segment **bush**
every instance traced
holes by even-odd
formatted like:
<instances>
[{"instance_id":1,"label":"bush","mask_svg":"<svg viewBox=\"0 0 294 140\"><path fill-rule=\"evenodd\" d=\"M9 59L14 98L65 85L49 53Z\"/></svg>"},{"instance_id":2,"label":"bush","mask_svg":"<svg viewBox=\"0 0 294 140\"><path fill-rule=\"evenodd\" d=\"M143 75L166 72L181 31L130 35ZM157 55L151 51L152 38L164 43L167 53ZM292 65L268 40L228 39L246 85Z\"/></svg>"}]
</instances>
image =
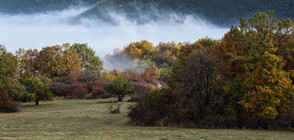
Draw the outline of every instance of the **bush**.
<instances>
[{"instance_id":1,"label":"bush","mask_svg":"<svg viewBox=\"0 0 294 140\"><path fill-rule=\"evenodd\" d=\"M140 106L138 106L136 107L131 109L131 110L128 115L130 117L130 121L132 124L139 125L152 126L156 125L159 120L162 119L162 114L161 116L159 112L146 110L147 109Z\"/></svg>"},{"instance_id":2,"label":"bush","mask_svg":"<svg viewBox=\"0 0 294 140\"><path fill-rule=\"evenodd\" d=\"M69 84L61 82L54 82L56 83L52 83L49 88L53 93L55 96L67 97L71 94L70 93L69 89L71 89L71 84Z\"/></svg>"},{"instance_id":3,"label":"bush","mask_svg":"<svg viewBox=\"0 0 294 140\"><path fill-rule=\"evenodd\" d=\"M5 113L17 112L18 111L17 106L12 99L11 99L5 95L1 93L0 94L0 112Z\"/></svg>"},{"instance_id":4,"label":"bush","mask_svg":"<svg viewBox=\"0 0 294 140\"><path fill-rule=\"evenodd\" d=\"M232 115L226 116L216 115L212 115L214 116L206 116L196 124L198 126L196 127L203 128L220 128L224 129L233 128L237 128L238 124L237 118L236 117Z\"/></svg>"},{"instance_id":5,"label":"bush","mask_svg":"<svg viewBox=\"0 0 294 140\"><path fill-rule=\"evenodd\" d=\"M106 93L104 89L104 84L102 82L96 81L89 81L91 82L87 82L88 86L88 87L90 91L91 96L88 98L97 98L102 96L106 94Z\"/></svg>"},{"instance_id":6,"label":"bush","mask_svg":"<svg viewBox=\"0 0 294 140\"><path fill-rule=\"evenodd\" d=\"M50 89L53 93L53 94L57 96L61 96L67 98L78 98L85 99L83 98L92 99L97 98L102 96L106 93L104 89L104 85L101 81L103 80L99 78L97 73L89 72L88 71L84 72L80 71L74 71L65 77L58 79L54 80L56 81L50 85Z\"/></svg>"},{"instance_id":7,"label":"bush","mask_svg":"<svg viewBox=\"0 0 294 140\"><path fill-rule=\"evenodd\" d=\"M83 83L73 83L71 86L70 93L71 91L71 96L69 97L74 98L78 98L80 99L85 98L88 93L89 93L87 85Z\"/></svg>"},{"instance_id":8,"label":"bush","mask_svg":"<svg viewBox=\"0 0 294 140\"><path fill-rule=\"evenodd\" d=\"M137 106L131 109L128 115L130 118L130 122L133 124L150 126L158 124L158 122L173 113L173 109L171 109L171 91L167 89L163 88L160 89L156 89L150 92L145 93L138 96Z\"/></svg>"},{"instance_id":9,"label":"bush","mask_svg":"<svg viewBox=\"0 0 294 140\"><path fill-rule=\"evenodd\" d=\"M115 114L120 113L120 104L119 103L115 104L115 101L113 99L112 101L108 103L108 107L109 111L111 114ZM114 108L115 105L118 107L115 109Z\"/></svg>"}]
</instances>

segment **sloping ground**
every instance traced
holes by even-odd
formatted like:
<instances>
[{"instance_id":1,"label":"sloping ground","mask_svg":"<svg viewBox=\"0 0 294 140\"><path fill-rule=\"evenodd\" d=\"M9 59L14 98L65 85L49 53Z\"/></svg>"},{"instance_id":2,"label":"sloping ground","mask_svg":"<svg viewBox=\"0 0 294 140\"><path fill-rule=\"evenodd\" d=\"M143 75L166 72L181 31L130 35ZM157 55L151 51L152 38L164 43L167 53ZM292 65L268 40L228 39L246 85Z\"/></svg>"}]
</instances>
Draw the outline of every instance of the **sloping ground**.
<instances>
[{"instance_id":1,"label":"sloping ground","mask_svg":"<svg viewBox=\"0 0 294 140\"><path fill-rule=\"evenodd\" d=\"M130 20L142 24L154 21L158 21L167 19L174 14L184 17L186 15L191 15L197 17L199 16L217 25L224 26L228 26L238 23L240 17L251 17L255 12L262 11L275 10L278 17L282 19L287 18L294 19L294 12L293 8L294 4L294 0L21 0L0 0L0 13L11 14L21 14L44 13L50 11L63 10L72 6L84 5L91 8L82 14L81 17L88 17L100 19L109 22L116 22L112 19L113 13L121 14L125 16Z\"/></svg>"},{"instance_id":2,"label":"sloping ground","mask_svg":"<svg viewBox=\"0 0 294 140\"><path fill-rule=\"evenodd\" d=\"M20 108L21 112L9 114L0 114L0 139L103 139L107 140L112 139L132 139L136 140L141 139L216 139L267 139L265 140L274 139L294 139L294 132L254 130L219 130L191 129L177 128L155 127L141 127L131 126L127 124L128 120L127 113L129 106L134 103L121 102L121 114L109 114L108 108L109 104L104 102L108 100L59 100L55 101L41 102L39 107L34 106L33 103L28 103L22 104Z\"/></svg>"},{"instance_id":3,"label":"sloping ground","mask_svg":"<svg viewBox=\"0 0 294 140\"><path fill-rule=\"evenodd\" d=\"M115 11L118 13L124 13L125 16L132 21L142 24L147 23L151 21L157 21L169 19L169 16L175 14L182 17L186 15L190 15L201 18L207 20L216 25L228 27L239 22L239 18L243 17L247 18L253 16L257 12L261 12L265 11L274 10L278 18L282 19L289 18L293 19L293 15L294 11L292 7L294 6L294 0L279 0L281 1L273 0L211 0L108 0L95 6L82 14L83 17L94 17L102 19L107 21L111 20L109 13L109 11ZM94 0L84 0L88 2Z\"/></svg>"}]
</instances>

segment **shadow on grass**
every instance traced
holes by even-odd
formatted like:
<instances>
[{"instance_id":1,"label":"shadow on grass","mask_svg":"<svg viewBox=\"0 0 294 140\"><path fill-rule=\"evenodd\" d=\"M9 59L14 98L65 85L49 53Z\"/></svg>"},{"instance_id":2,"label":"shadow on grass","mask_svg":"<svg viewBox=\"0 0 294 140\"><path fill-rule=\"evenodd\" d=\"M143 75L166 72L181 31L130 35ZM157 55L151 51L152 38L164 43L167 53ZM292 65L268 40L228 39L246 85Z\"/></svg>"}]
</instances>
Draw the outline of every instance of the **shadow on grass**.
<instances>
[{"instance_id":1,"label":"shadow on grass","mask_svg":"<svg viewBox=\"0 0 294 140\"><path fill-rule=\"evenodd\" d=\"M127 101L123 101L119 102L115 101L98 101L97 104L101 104L114 103L130 103Z\"/></svg>"},{"instance_id":2,"label":"shadow on grass","mask_svg":"<svg viewBox=\"0 0 294 140\"><path fill-rule=\"evenodd\" d=\"M33 104L23 104L19 106L22 108L29 108L36 107L37 108L38 107L43 107L52 105L50 104L39 104L38 106Z\"/></svg>"},{"instance_id":3,"label":"shadow on grass","mask_svg":"<svg viewBox=\"0 0 294 140\"><path fill-rule=\"evenodd\" d=\"M98 101L97 104L102 104L113 103L117 103L117 101Z\"/></svg>"}]
</instances>

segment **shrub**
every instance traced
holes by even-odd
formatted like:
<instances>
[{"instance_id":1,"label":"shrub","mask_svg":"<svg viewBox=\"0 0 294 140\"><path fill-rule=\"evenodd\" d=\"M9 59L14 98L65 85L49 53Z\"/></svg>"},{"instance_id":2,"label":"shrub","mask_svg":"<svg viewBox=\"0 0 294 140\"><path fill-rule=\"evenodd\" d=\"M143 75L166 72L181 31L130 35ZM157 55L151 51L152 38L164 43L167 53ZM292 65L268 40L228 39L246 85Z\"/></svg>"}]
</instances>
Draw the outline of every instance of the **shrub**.
<instances>
[{"instance_id":1,"label":"shrub","mask_svg":"<svg viewBox=\"0 0 294 140\"><path fill-rule=\"evenodd\" d=\"M159 89L156 89L150 92L145 93L138 96L137 106L133 108L131 108L131 110L128 115L130 118L130 122L134 124L141 125L145 125L150 126L158 124L158 122L173 113L173 109L171 109L171 91L167 89L163 88Z\"/></svg>"},{"instance_id":2,"label":"shrub","mask_svg":"<svg viewBox=\"0 0 294 140\"><path fill-rule=\"evenodd\" d=\"M49 88L53 93L56 97L57 96L68 97L70 92L69 89L71 89L71 85L69 84L68 84L61 82L54 82L56 83L52 83Z\"/></svg>"},{"instance_id":3,"label":"shrub","mask_svg":"<svg viewBox=\"0 0 294 140\"><path fill-rule=\"evenodd\" d=\"M113 114L120 113L120 104L117 103L116 106L118 107L115 109L114 110L115 102L113 99L112 101L108 103L108 108L110 113Z\"/></svg>"},{"instance_id":4,"label":"shrub","mask_svg":"<svg viewBox=\"0 0 294 140\"><path fill-rule=\"evenodd\" d=\"M17 112L18 110L17 106L16 105L13 100L9 98L9 97L2 93L0 93L0 112L4 113Z\"/></svg>"},{"instance_id":5,"label":"shrub","mask_svg":"<svg viewBox=\"0 0 294 140\"><path fill-rule=\"evenodd\" d=\"M85 96L89 93L87 85L83 83L73 83L71 86L70 92L71 98L77 98L81 99L85 97L87 97Z\"/></svg>"},{"instance_id":6,"label":"shrub","mask_svg":"<svg viewBox=\"0 0 294 140\"><path fill-rule=\"evenodd\" d=\"M96 81L89 81L91 82L87 82L90 94L91 94L90 98L96 98L101 97L101 96L106 94L105 90L104 89L104 84L102 82Z\"/></svg>"},{"instance_id":7,"label":"shrub","mask_svg":"<svg viewBox=\"0 0 294 140\"><path fill-rule=\"evenodd\" d=\"M54 80L56 81L50 85L50 90L57 96L62 96L66 98L86 98L90 99L97 98L106 94L104 88L104 84L102 83L103 79L99 78L98 74L93 72L85 71L87 72L79 71L73 71L65 77L58 79Z\"/></svg>"}]
</instances>

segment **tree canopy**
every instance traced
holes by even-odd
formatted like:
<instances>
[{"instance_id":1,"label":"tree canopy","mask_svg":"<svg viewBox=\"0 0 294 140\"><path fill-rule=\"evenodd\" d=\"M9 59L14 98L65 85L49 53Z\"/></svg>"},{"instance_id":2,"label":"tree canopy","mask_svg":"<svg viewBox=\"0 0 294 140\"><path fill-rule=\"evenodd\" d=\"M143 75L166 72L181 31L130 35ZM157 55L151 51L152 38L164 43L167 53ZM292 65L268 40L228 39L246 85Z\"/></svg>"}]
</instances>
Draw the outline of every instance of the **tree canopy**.
<instances>
[{"instance_id":1,"label":"tree canopy","mask_svg":"<svg viewBox=\"0 0 294 140\"><path fill-rule=\"evenodd\" d=\"M35 105L39 105L39 100L44 100L49 99L54 96L53 95L51 91L49 90L49 86L51 82L51 80L47 78L40 75L36 76L33 76L29 78L24 79L22 82L22 83L25 87L27 92L30 93L34 94L35 98Z\"/></svg>"},{"instance_id":2,"label":"tree canopy","mask_svg":"<svg viewBox=\"0 0 294 140\"><path fill-rule=\"evenodd\" d=\"M128 79L121 76L119 76L112 81L113 82L108 83L105 87L106 91L110 93L118 96L118 100L116 101L121 102L123 100L124 96L132 92L134 87L131 81Z\"/></svg>"},{"instance_id":3,"label":"tree canopy","mask_svg":"<svg viewBox=\"0 0 294 140\"><path fill-rule=\"evenodd\" d=\"M86 44L74 44L73 47L79 55L82 61L81 62L81 66L84 70L93 72L100 73L103 68L103 63L99 57L95 55L95 51Z\"/></svg>"},{"instance_id":4,"label":"tree canopy","mask_svg":"<svg viewBox=\"0 0 294 140\"><path fill-rule=\"evenodd\" d=\"M56 77L65 76L70 73L70 71L76 70L80 70L81 68L81 59L79 58L79 54L75 51L74 47L69 44L63 44L62 46L58 45L50 47L46 47L41 50L37 58L38 65L40 66L39 69L40 73L51 78Z\"/></svg>"}]
</instances>

